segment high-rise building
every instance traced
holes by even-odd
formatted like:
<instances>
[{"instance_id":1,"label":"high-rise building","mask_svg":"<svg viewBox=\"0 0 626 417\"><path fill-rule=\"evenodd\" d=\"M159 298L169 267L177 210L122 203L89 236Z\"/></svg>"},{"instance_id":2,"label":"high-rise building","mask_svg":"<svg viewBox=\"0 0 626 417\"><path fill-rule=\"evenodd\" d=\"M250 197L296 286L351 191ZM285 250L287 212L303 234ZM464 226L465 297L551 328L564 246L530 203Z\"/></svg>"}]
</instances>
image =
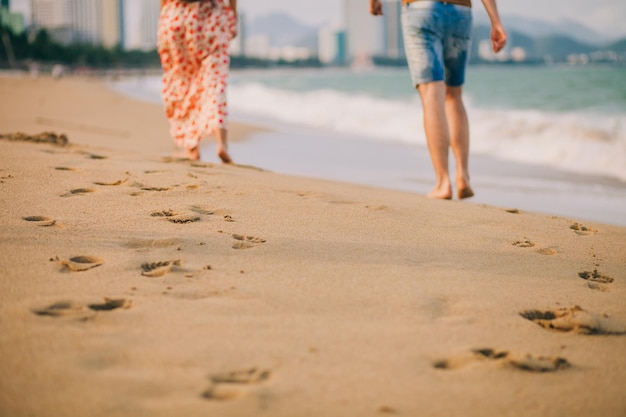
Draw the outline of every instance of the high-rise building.
<instances>
[{"instance_id":1,"label":"high-rise building","mask_svg":"<svg viewBox=\"0 0 626 417\"><path fill-rule=\"evenodd\" d=\"M160 4L159 0L124 0L122 9L123 17L123 43L124 49L136 49L147 50L156 48L158 20L160 9Z\"/></svg>"},{"instance_id":2,"label":"high-rise building","mask_svg":"<svg viewBox=\"0 0 626 417\"><path fill-rule=\"evenodd\" d=\"M237 31L237 35L231 42L229 48L230 54L234 56L246 56L245 42L246 38L246 16L241 12L238 13Z\"/></svg>"},{"instance_id":3,"label":"high-rise building","mask_svg":"<svg viewBox=\"0 0 626 417\"><path fill-rule=\"evenodd\" d=\"M379 17L373 16L369 13L368 2L361 0L344 0L346 37L347 47L347 59L352 62L361 63L366 63L374 56L382 55L382 37L383 19Z\"/></svg>"},{"instance_id":4,"label":"high-rise building","mask_svg":"<svg viewBox=\"0 0 626 417\"><path fill-rule=\"evenodd\" d=\"M70 0L32 0L32 26L46 29L54 40L64 44L68 44L74 42L71 21Z\"/></svg>"},{"instance_id":5,"label":"high-rise building","mask_svg":"<svg viewBox=\"0 0 626 417\"><path fill-rule=\"evenodd\" d=\"M102 21L102 0L70 0L70 20L73 32L73 37L72 41L75 43L88 44L101 44L103 28Z\"/></svg>"},{"instance_id":6,"label":"high-rise building","mask_svg":"<svg viewBox=\"0 0 626 417\"><path fill-rule=\"evenodd\" d=\"M121 0L102 0L101 18L102 30L101 42L104 47L109 48L115 47L121 44L123 35L122 28L122 20L123 18L121 6L122 2Z\"/></svg>"},{"instance_id":7,"label":"high-rise building","mask_svg":"<svg viewBox=\"0 0 626 417\"><path fill-rule=\"evenodd\" d=\"M383 22L383 41L384 55L388 58L398 59L405 56L404 46L401 22L401 9L402 5L400 0L386 0L383 5L384 9Z\"/></svg>"},{"instance_id":8,"label":"high-rise building","mask_svg":"<svg viewBox=\"0 0 626 417\"><path fill-rule=\"evenodd\" d=\"M318 34L318 57L320 61L325 64L338 65L346 65L346 31L330 26L321 29Z\"/></svg>"},{"instance_id":9,"label":"high-rise building","mask_svg":"<svg viewBox=\"0 0 626 417\"><path fill-rule=\"evenodd\" d=\"M32 24L36 27L43 28L49 32L53 39L64 44L75 43L84 43L112 47L119 44L122 37L121 24L122 15L120 0L32 0L31 7Z\"/></svg>"}]
</instances>

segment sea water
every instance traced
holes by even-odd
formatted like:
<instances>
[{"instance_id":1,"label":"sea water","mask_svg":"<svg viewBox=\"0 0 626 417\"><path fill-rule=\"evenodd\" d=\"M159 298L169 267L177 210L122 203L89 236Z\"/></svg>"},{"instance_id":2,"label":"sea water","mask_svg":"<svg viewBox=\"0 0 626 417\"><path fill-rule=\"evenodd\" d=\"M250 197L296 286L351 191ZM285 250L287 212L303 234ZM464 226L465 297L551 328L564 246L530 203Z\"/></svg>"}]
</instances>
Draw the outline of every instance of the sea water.
<instances>
[{"instance_id":1,"label":"sea water","mask_svg":"<svg viewBox=\"0 0 626 417\"><path fill-rule=\"evenodd\" d=\"M473 153L493 156L499 159L556 167L578 173L603 175L626 181L626 68L608 67L540 67L469 67L465 92L465 98L471 125L471 148ZM268 119L349 134L353 137L389 143L397 142L425 146L420 99L411 85L407 69L380 69L371 71L330 70L293 72L283 71L235 73L231 79L230 104L234 114L262 116Z\"/></svg>"},{"instance_id":2,"label":"sea water","mask_svg":"<svg viewBox=\"0 0 626 417\"><path fill-rule=\"evenodd\" d=\"M471 129L471 171L478 202L516 206L549 213L566 214L611 223L626 224L626 68L617 66L541 66L495 65L469 67L464 93ZM318 69L232 70L229 81L228 98L230 119L272 127L272 132L260 134L243 144L231 144L231 152L238 161L285 173L349 181L422 193L428 192L433 185L432 169L426 149L421 102L405 68L377 68L366 70L342 68ZM119 82L113 87L128 94L159 102L160 78L154 77Z\"/></svg>"}]
</instances>

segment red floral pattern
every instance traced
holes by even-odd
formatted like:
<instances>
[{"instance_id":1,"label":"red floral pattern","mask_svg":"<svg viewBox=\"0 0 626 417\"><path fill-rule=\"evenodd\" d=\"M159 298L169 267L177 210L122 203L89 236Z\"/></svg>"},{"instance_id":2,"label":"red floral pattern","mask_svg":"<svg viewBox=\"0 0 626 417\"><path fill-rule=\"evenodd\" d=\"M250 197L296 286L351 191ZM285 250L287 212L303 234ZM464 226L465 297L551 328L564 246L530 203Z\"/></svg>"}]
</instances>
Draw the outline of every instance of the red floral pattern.
<instances>
[{"instance_id":1,"label":"red floral pattern","mask_svg":"<svg viewBox=\"0 0 626 417\"><path fill-rule=\"evenodd\" d=\"M200 140L221 128L226 128L227 114L226 88L230 58L228 52L228 46L236 31L236 18L233 9L220 1L185 2L180 0L166 0L161 10L158 29L158 50L163 71L162 94L166 115L170 123L170 132L179 148L194 149Z\"/></svg>"}]
</instances>

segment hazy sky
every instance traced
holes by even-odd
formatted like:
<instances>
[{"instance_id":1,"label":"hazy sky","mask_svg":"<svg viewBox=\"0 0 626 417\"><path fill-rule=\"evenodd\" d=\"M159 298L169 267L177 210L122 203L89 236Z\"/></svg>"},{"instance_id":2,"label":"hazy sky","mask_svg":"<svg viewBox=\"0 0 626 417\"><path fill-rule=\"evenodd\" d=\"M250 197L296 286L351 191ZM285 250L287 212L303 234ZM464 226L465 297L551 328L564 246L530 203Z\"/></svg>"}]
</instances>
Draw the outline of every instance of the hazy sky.
<instances>
[{"instance_id":1,"label":"hazy sky","mask_svg":"<svg viewBox=\"0 0 626 417\"><path fill-rule=\"evenodd\" d=\"M614 37L626 36L626 0L498 0L498 6L502 15L512 14L521 16L537 18L549 21L558 21L564 19L570 19L581 23L602 34ZM343 0L238 0L240 10L252 19L260 16L278 11L283 11L295 17L304 23L315 24L341 22ZM30 0L10 0L15 8L21 9ZM476 10L483 8L479 0L474 0L474 6ZM362 0L364 9L368 7L368 0Z\"/></svg>"},{"instance_id":2,"label":"hazy sky","mask_svg":"<svg viewBox=\"0 0 626 417\"><path fill-rule=\"evenodd\" d=\"M498 0L498 5L501 15L512 14L527 17L537 18L552 22L564 19L570 19L584 24L602 34L613 36L626 36L626 0ZM342 15L342 0L238 0L239 8L251 18L282 10L304 22L313 24L339 22ZM480 0L474 0L474 9L483 9ZM368 7L368 0L362 0L364 9Z\"/></svg>"}]
</instances>

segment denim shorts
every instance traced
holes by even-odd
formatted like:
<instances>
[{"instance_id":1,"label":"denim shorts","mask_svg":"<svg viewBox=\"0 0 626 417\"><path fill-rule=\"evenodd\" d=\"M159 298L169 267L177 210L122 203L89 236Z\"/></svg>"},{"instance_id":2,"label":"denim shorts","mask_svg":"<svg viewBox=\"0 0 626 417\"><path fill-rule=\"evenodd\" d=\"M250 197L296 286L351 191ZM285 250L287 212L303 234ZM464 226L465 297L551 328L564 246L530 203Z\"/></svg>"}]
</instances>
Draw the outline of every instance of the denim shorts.
<instances>
[{"instance_id":1,"label":"denim shorts","mask_svg":"<svg viewBox=\"0 0 626 417\"><path fill-rule=\"evenodd\" d=\"M445 81L446 85L455 87L463 85L465 78L465 71L469 57L471 43L472 23L472 17L471 8L438 1L415 1L402 7L402 25L406 54L412 82L415 87L421 84L434 81Z\"/></svg>"}]
</instances>

